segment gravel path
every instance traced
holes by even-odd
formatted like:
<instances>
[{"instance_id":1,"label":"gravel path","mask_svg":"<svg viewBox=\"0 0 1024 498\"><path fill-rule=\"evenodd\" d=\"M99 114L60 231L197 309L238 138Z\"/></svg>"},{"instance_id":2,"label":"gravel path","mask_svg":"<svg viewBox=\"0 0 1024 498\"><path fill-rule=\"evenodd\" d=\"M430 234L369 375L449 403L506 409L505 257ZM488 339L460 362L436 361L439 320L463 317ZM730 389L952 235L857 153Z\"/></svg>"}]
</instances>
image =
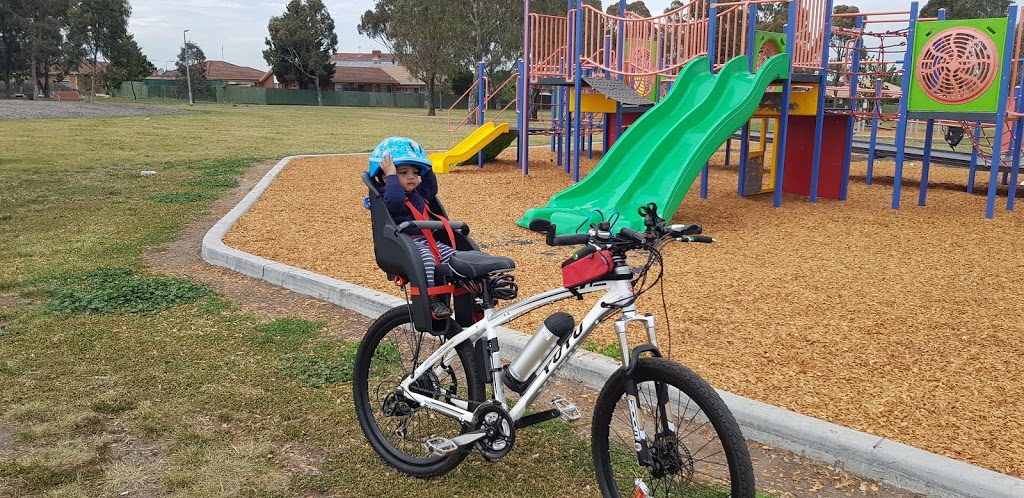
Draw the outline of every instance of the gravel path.
<instances>
[{"instance_id":1,"label":"gravel path","mask_svg":"<svg viewBox=\"0 0 1024 498\"><path fill-rule=\"evenodd\" d=\"M54 101L8 100L0 100L0 119L68 118L89 117L110 117L144 115L171 114L179 114L187 111L152 105L141 105L106 103L91 103L83 101L64 102Z\"/></svg>"}]
</instances>

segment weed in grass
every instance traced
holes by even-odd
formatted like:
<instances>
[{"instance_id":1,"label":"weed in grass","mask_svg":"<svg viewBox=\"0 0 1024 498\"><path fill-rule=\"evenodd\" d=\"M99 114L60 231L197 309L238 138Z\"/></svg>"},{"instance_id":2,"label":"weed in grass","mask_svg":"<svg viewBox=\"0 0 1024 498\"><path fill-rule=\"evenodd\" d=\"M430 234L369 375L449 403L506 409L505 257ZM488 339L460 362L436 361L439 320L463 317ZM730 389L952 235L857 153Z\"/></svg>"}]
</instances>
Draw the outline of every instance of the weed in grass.
<instances>
[{"instance_id":1,"label":"weed in grass","mask_svg":"<svg viewBox=\"0 0 1024 498\"><path fill-rule=\"evenodd\" d=\"M319 321L311 321L295 318L287 317L278 319L270 323L255 326L255 331L260 335L255 342L260 345L271 345L286 349L292 349L318 335L319 331L325 326L325 322Z\"/></svg>"},{"instance_id":2,"label":"weed in grass","mask_svg":"<svg viewBox=\"0 0 1024 498\"><path fill-rule=\"evenodd\" d=\"M202 200L207 197L203 193L192 191L187 191L185 192L173 192L161 195L150 197L150 200L158 203L177 204L184 204L196 202Z\"/></svg>"},{"instance_id":3,"label":"weed in grass","mask_svg":"<svg viewBox=\"0 0 1024 498\"><path fill-rule=\"evenodd\" d=\"M230 312L236 311L240 308L234 303L220 297L212 297L200 303L197 307L197 312L204 315L218 315Z\"/></svg>"},{"instance_id":4,"label":"weed in grass","mask_svg":"<svg viewBox=\"0 0 1024 498\"><path fill-rule=\"evenodd\" d=\"M44 307L49 312L60 315L77 314L111 314L116 313L139 314L157 313L165 309L193 302L214 293L208 288L180 278L136 275L133 269L121 268L101 268L74 275L54 278L42 282L41 286L48 297Z\"/></svg>"},{"instance_id":5,"label":"weed in grass","mask_svg":"<svg viewBox=\"0 0 1024 498\"><path fill-rule=\"evenodd\" d=\"M616 344L600 344L588 341L583 347L589 351L598 353L616 359L621 359L621 348Z\"/></svg>"},{"instance_id":6,"label":"weed in grass","mask_svg":"<svg viewBox=\"0 0 1024 498\"><path fill-rule=\"evenodd\" d=\"M314 354L290 354L282 357L282 372L287 376L293 378L310 387L323 387L327 385L347 382L351 381L354 360L358 347L358 343L347 343L338 350L334 348L327 352L322 349Z\"/></svg>"}]
</instances>

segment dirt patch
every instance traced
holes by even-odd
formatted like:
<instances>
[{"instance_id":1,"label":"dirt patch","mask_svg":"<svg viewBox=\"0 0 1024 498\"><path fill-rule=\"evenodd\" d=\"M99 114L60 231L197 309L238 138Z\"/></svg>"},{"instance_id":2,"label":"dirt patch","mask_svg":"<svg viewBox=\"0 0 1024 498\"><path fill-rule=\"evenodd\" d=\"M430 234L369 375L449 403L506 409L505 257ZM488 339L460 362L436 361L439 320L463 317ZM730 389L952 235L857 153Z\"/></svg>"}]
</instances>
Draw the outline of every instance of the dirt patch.
<instances>
[{"instance_id":1,"label":"dirt patch","mask_svg":"<svg viewBox=\"0 0 1024 498\"><path fill-rule=\"evenodd\" d=\"M1020 377L1006 373L1024 370L1024 329L1014 317L1024 316L1024 266L1019 262L1024 243L1019 236L1024 214L999 210L994 220L984 219L985 196L964 194L967 172L961 169L932 168L933 183L962 187L930 189L928 207L916 207L915 168L907 168L901 211L890 210L892 187L863 184L865 164L854 164L849 200L808 203L806 198L786 195L782 209L772 208L770 196L736 197L736 167L723 167L721 154L712 159L710 201L700 201L696 182L674 220L701 223L719 244L666 248L665 318L657 289L642 298L639 305L673 327L670 336L663 331L662 342L673 358L693 368L718 388L1018 477L1024 476L1024 399L1005 394L1021 390ZM281 173L262 198L225 238L228 245L257 255L386 292L398 293L374 264L363 197L367 194L358 177L366 162L362 157L328 157L297 160ZM461 168L441 178L441 196L450 215L473 226L473 237L495 254L510 256L517 261L516 279L523 297L561 285L556 267L571 251L507 242L540 238L512 223L526 208L544 205L549 197L572 183L547 154L537 151L529 178L523 178L510 159L489 164L483 169ZM513 327L531 332L550 310L512 323ZM875 164L876 184L894 175L891 160ZM613 332L607 326L594 333L596 341L614 343ZM570 302L563 309L577 316L586 304ZM987 185L987 174L979 172L978 185ZM585 160L584 173L595 163Z\"/></svg>"},{"instance_id":2,"label":"dirt patch","mask_svg":"<svg viewBox=\"0 0 1024 498\"><path fill-rule=\"evenodd\" d=\"M0 119L68 118L99 117L116 117L187 113L188 111L155 105L101 103L48 101L44 100L6 100L0 99Z\"/></svg>"}]
</instances>

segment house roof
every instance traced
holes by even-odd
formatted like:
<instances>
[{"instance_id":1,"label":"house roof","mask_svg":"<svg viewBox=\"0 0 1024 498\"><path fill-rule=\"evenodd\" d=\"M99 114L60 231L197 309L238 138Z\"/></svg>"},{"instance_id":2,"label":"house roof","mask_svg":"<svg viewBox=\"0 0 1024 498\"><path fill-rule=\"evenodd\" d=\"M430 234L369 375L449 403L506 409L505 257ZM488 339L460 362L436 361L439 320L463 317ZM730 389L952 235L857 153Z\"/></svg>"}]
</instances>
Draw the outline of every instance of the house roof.
<instances>
[{"instance_id":1,"label":"house roof","mask_svg":"<svg viewBox=\"0 0 1024 498\"><path fill-rule=\"evenodd\" d=\"M264 71L256 69L250 67L240 66L223 61L208 61L205 66L207 79L212 80L239 81L249 81L254 82L259 80L264 75Z\"/></svg>"},{"instance_id":2,"label":"house roof","mask_svg":"<svg viewBox=\"0 0 1024 498\"><path fill-rule=\"evenodd\" d=\"M401 83L386 72L382 68L362 67L337 67L331 82L338 83L360 83L383 84L399 85Z\"/></svg>"},{"instance_id":3,"label":"house roof","mask_svg":"<svg viewBox=\"0 0 1024 498\"><path fill-rule=\"evenodd\" d=\"M209 80L255 82L260 80L267 72L248 67L235 65L224 61L206 61L205 67L206 77ZM149 79L176 79L178 76L177 70L169 70L163 73L158 69L146 78Z\"/></svg>"},{"instance_id":4,"label":"house roof","mask_svg":"<svg viewBox=\"0 0 1024 498\"><path fill-rule=\"evenodd\" d=\"M363 66L367 67L380 66L392 66L397 64L393 54L389 54L378 51L374 51L370 53L336 53L329 60L337 66Z\"/></svg>"},{"instance_id":5,"label":"house roof","mask_svg":"<svg viewBox=\"0 0 1024 498\"><path fill-rule=\"evenodd\" d=\"M380 68L380 69L385 72L394 79L401 85L424 86L426 83L412 76L406 68L401 66L388 66Z\"/></svg>"},{"instance_id":6,"label":"house roof","mask_svg":"<svg viewBox=\"0 0 1024 498\"><path fill-rule=\"evenodd\" d=\"M72 71L72 74L91 74L93 69L93 65L91 61L83 61L80 65L76 71ZM102 61L97 61L97 72L104 72L109 64L108 62Z\"/></svg>"}]
</instances>

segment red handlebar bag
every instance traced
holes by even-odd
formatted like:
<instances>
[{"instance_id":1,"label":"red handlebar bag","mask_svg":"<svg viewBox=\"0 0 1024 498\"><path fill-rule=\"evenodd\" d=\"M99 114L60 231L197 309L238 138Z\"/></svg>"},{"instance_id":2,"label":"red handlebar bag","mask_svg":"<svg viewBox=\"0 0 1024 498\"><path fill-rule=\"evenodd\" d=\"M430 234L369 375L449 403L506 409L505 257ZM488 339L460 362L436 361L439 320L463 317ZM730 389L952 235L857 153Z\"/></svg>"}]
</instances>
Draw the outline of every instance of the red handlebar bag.
<instances>
[{"instance_id":1,"label":"red handlebar bag","mask_svg":"<svg viewBox=\"0 0 1024 498\"><path fill-rule=\"evenodd\" d=\"M601 250L580 258L569 258L561 264L562 270L563 286L569 288L579 286L597 280L610 273L614 270L614 264L611 252L608 250Z\"/></svg>"}]
</instances>

